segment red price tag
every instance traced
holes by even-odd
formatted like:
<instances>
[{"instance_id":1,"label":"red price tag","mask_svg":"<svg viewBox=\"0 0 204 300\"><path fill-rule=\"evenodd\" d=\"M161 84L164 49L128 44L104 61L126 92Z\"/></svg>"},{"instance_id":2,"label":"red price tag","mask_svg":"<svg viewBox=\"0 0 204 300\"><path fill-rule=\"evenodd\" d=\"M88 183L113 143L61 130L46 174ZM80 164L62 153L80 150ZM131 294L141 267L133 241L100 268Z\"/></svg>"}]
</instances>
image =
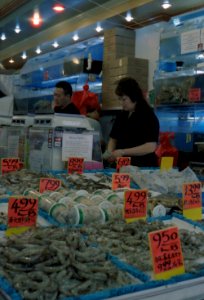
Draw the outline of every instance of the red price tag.
<instances>
[{"instance_id":1,"label":"red price tag","mask_svg":"<svg viewBox=\"0 0 204 300\"><path fill-rule=\"evenodd\" d=\"M40 186L39 190L41 194L42 193L47 190L51 191L55 191L56 190L60 187L61 187L61 180L53 178L40 178Z\"/></svg>"},{"instance_id":2,"label":"red price tag","mask_svg":"<svg viewBox=\"0 0 204 300\"><path fill-rule=\"evenodd\" d=\"M147 190L130 190L125 192L125 198L124 215L125 219L129 219L146 218L147 212Z\"/></svg>"},{"instance_id":3,"label":"red price tag","mask_svg":"<svg viewBox=\"0 0 204 300\"><path fill-rule=\"evenodd\" d=\"M201 183L199 182L195 182L193 183L183 184L183 209L188 209L202 207L201 187Z\"/></svg>"},{"instance_id":4,"label":"red price tag","mask_svg":"<svg viewBox=\"0 0 204 300\"><path fill-rule=\"evenodd\" d=\"M84 165L84 158L80 157L69 157L68 162L68 172L69 174L76 173L81 174L83 173Z\"/></svg>"},{"instance_id":5,"label":"red price tag","mask_svg":"<svg viewBox=\"0 0 204 300\"><path fill-rule=\"evenodd\" d=\"M113 173L112 176L112 189L115 190L122 188L130 188L130 175L125 173Z\"/></svg>"},{"instance_id":6,"label":"red price tag","mask_svg":"<svg viewBox=\"0 0 204 300\"><path fill-rule=\"evenodd\" d=\"M122 166L126 166L131 164L131 158L129 157L118 157L117 160L116 171L119 172L119 171Z\"/></svg>"},{"instance_id":7,"label":"red price tag","mask_svg":"<svg viewBox=\"0 0 204 300\"><path fill-rule=\"evenodd\" d=\"M175 275L181 274L185 272L184 267L183 257L180 240L177 227L172 227L167 229L150 232L148 235L149 240L154 272L156 279L167 279Z\"/></svg>"},{"instance_id":8,"label":"red price tag","mask_svg":"<svg viewBox=\"0 0 204 300\"><path fill-rule=\"evenodd\" d=\"M193 88L189 90L188 94L188 98L190 102L199 102L201 99L201 89L199 88Z\"/></svg>"},{"instance_id":9,"label":"red price tag","mask_svg":"<svg viewBox=\"0 0 204 300\"><path fill-rule=\"evenodd\" d=\"M1 169L2 175L6 173L15 171L19 170L20 166L19 158L2 158L1 161Z\"/></svg>"},{"instance_id":10,"label":"red price tag","mask_svg":"<svg viewBox=\"0 0 204 300\"><path fill-rule=\"evenodd\" d=\"M9 198L8 209L8 227L33 226L37 225L36 224L38 208L38 199L35 199L27 197L19 196L21 197L11 197Z\"/></svg>"}]
</instances>

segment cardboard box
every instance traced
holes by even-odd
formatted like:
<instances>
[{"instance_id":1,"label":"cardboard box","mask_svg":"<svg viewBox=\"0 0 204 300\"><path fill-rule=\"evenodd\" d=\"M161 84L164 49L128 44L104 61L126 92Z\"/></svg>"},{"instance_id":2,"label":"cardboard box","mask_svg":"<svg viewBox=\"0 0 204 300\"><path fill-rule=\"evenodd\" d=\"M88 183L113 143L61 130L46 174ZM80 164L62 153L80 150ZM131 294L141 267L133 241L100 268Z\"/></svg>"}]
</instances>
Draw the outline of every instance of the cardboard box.
<instances>
[{"instance_id":1,"label":"cardboard box","mask_svg":"<svg viewBox=\"0 0 204 300\"><path fill-rule=\"evenodd\" d=\"M135 32L134 30L121 28L115 27L117 28L113 28L111 29L105 30L104 35L104 39L109 38L112 36L120 36L124 37L135 38Z\"/></svg>"}]
</instances>

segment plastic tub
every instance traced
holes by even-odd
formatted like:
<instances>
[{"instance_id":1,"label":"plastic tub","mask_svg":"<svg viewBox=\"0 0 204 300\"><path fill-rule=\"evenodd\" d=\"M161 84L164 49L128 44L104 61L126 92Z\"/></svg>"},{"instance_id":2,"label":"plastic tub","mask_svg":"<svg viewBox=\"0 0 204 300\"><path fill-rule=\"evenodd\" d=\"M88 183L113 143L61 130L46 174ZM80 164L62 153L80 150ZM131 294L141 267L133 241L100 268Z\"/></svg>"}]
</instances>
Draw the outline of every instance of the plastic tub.
<instances>
[{"instance_id":1,"label":"plastic tub","mask_svg":"<svg viewBox=\"0 0 204 300\"><path fill-rule=\"evenodd\" d=\"M39 207L46 211L47 212L49 212L51 208L55 203L56 205L56 202L50 198L44 195L41 195L39 198Z\"/></svg>"},{"instance_id":2,"label":"plastic tub","mask_svg":"<svg viewBox=\"0 0 204 300\"><path fill-rule=\"evenodd\" d=\"M109 201L114 204L121 204L122 203L122 199L120 198L121 197L116 194L117 193L112 193L110 194L106 197L107 202L108 201Z\"/></svg>"},{"instance_id":3,"label":"plastic tub","mask_svg":"<svg viewBox=\"0 0 204 300\"><path fill-rule=\"evenodd\" d=\"M81 213L80 215L80 212L77 206L75 205L72 206L67 208L61 213L62 215L62 217L65 223L71 225L77 225L82 224L83 218Z\"/></svg>"},{"instance_id":4,"label":"plastic tub","mask_svg":"<svg viewBox=\"0 0 204 300\"><path fill-rule=\"evenodd\" d=\"M93 205L99 205L100 203L104 201L104 197L103 197L99 195L94 195L90 197L90 199L93 203Z\"/></svg>"},{"instance_id":5,"label":"plastic tub","mask_svg":"<svg viewBox=\"0 0 204 300\"><path fill-rule=\"evenodd\" d=\"M66 208L65 204L61 203L55 203L50 209L49 214L55 219L59 222L64 224L65 223L67 222L65 221L63 212L64 212Z\"/></svg>"},{"instance_id":6,"label":"plastic tub","mask_svg":"<svg viewBox=\"0 0 204 300\"><path fill-rule=\"evenodd\" d=\"M90 206L80 205L80 204L76 206L78 207L81 219L81 224L85 224L85 225L93 223L104 223L105 221L105 217L104 213L100 207L98 206Z\"/></svg>"},{"instance_id":7,"label":"plastic tub","mask_svg":"<svg viewBox=\"0 0 204 300\"><path fill-rule=\"evenodd\" d=\"M49 199L50 197L53 201L58 202L62 197L63 199L63 195L59 192L53 192L49 195Z\"/></svg>"}]
</instances>

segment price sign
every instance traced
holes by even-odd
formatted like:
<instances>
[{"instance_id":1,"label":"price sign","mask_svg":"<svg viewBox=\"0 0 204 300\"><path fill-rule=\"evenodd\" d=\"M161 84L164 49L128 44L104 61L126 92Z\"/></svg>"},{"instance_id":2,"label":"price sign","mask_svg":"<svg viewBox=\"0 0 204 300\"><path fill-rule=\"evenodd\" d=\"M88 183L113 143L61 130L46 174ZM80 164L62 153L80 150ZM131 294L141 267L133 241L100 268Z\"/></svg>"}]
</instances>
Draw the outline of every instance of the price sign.
<instances>
[{"instance_id":1,"label":"price sign","mask_svg":"<svg viewBox=\"0 0 204 300\"><path fill-rule=\"evenodd\" d=\"M125 173L113 173L112 176L112 189L115 190L122 188L130 188L130 175Z\"/></svg>"},{"instance_id":2,"label":"price sign","mask_svg":"<svg viewBox=\"0 0 204 300\"><path fill-rule=\"evenodd\" d=\"M27 197L22 196L16 197L15 196L9 198L8 209L8 227L14 227L29 226L33 226L36 224L38 207L38 199L35 199Z\"/></svg>"},{"instance_id":3,"label":"price sign","mask_svg":"<svg viewBox=\"0 0 204 300\"><path fill-rule=\"evenodd\" d=\"M41 194L42 193L47 190L51 191L55 191L56 190L60 187L61 187L61 180L53 178L40 178L40 186L39 190Z\"/></svg>"},{"instance_id":4,"label":"price sign","mask_svg":"<svg viewBox=\"0 0 204 300\"><path fill-rule=\"evenodd\" d=\"M199 88L193 88L189 90L188 94L188 98L190 102L199 102L201 99L201 89Z\"/></svg>"},{"instance_id":5,"label":"price sign","mask_svg":"<svg viewBox=\"0 0 204 300\"><path fill-rule=\"evenodd\" d=\"M147 190L128 190L130 191L125 191L124 196L125 196L124 211L124 217L128 223L133 221L137 219L145 219L147 214L147 194L148 194Z\"/></svg>"},{"instance_id":6,"label":"price sign","mask_svg":"<svg viewBox=\"0 0 204 300\"><path fill-rule=\"evenodd\" d=\"M126 166L131 164L131 158L129 157L119 157L117 158L116 171L119 172L119 171L122 166Z\"/></svg>"},{"instance_id":7,"label":"price sign","mask_svg":"<svg viewBox=\"0 0 204 300\"><path fill-rule=\"evenodd\" d=\"M172 169L174 160L174 157L162 157L161 160L160 169L163 170L167 171L171 169Z\"/></svg>"},{"instance_id":8,"label":"price sign","mask_svg":"<svg viewBox=\"0 0 204 300\"><path fill-rule=\"evenodd\" d=\"M153 266L154 275L156 279L168 279L176 275L183 274L185 271L184 266L183 257L180 240L177 227L171 227L167 229L150 232L148 235Z\"/></svg>"},{"instance_id":9,"label":"price sign","mask_svg":"<svg viewBox=\"0 0 204 300\"><path fill-rule=\"evenodd\" d=\"M202 200L201 183L199 182L191 182L193 183L189 183L183 184L182 194L183 196L183 214L184 216L193 220L201 220L202 218Z\"/></svg>"},{"instance_id":10,"label":"price sign","mask_svg":"<svg viewBox=\"0 0 204 300\"><path fill-rule=\"evenodd\" d=\"M69 174L76 173L81 174L83 173L84 165L84 158L80 157L69 157L68 162L68 172Z\"/></svg>"},{"instance_id":11,"label":"price sign","mask_svg":"<svg viewBox=\"0 0 204 300\"><path fill-rule=\"evenodd\" d=\"M20 165L19 158L2 158L1 161L1 169L2 175L7 173L10 172L19 170Z\"/></svg>"}]
</instances>

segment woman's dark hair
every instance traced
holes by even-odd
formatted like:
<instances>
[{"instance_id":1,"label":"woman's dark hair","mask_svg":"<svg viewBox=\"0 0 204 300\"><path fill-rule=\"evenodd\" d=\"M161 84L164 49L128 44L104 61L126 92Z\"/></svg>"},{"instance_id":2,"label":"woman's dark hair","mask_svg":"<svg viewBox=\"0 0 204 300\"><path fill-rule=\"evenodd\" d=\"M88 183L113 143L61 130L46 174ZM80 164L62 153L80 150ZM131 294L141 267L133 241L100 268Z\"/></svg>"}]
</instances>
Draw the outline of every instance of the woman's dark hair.
<instances>
[{"instance_id":1,"label":"woman's dark hair","mask_svg":"<svg viewBox=\"0 0 204 300\"><path fill-rule=\"evenodd\" d=\"M56 85L55 87L58 88L62 88L64 90L64 94L66 95L70 95L71 98L72 94L72 88L71 84L65 81L59 81Z\"/></svg>"},{"instance_id":2,"label":"woman's dark hair","mask_svg":"<svg viewBox=\"0 0 204 300\"><path fill-rule=\"evenodd\" d=\"M132 102L141 103L145 102L147 103L144 97L142 90L137 82L134 78L129 77L125 77L125 78L120 79L117 84L116 90L115 91L116 95L120 96L121 97L125 95L129 97L130 98Z\"/></svg>"}]
</instances>

